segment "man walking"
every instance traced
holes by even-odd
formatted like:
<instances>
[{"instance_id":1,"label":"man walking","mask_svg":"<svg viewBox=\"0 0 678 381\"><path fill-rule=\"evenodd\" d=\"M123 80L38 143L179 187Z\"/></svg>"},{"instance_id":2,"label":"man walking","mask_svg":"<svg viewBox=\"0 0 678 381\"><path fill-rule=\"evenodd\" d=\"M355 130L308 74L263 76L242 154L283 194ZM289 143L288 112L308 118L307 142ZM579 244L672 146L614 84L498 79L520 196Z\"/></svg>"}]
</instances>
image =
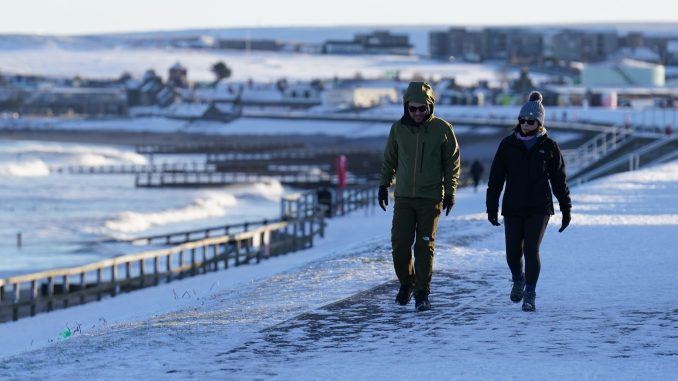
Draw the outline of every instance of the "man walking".
<instances>
[{"instance_id":1,"label":"man walking","mask_svg":"<svg viewBox=\"0 0 678 381\"><path fill-rule=\"evenodd\" d=\"M482 164L478 160L474 160L471 166L470 171L473 180L474 192L477 192L477 190L480 180L482 174L484 170L484 168Z\"/></svg>"},{"instance_id":2,"label":"man walking","mask_svg":"<svg viewBox=\"0 0 678 381\"><path fill-rule=\"evenodd\" d=\"M378 198L379 205L385 211L388 204L388 189L396 179L394 213L391 232L392 253L395 272L400 282L400 288L395 301L401 305L407 305L414 293L416 311L425 311L431 308L428 298L432 274L437 222L442 210L448 215L454 204L457 185L460 172L460 154L455 134L450 124L434 115L435 95L429 84L424 82L411 82L404 95L404 116L392 125L384 152ZM414 243L414 263L412 259L412 247Z\"/></svg>"}]
</instances>

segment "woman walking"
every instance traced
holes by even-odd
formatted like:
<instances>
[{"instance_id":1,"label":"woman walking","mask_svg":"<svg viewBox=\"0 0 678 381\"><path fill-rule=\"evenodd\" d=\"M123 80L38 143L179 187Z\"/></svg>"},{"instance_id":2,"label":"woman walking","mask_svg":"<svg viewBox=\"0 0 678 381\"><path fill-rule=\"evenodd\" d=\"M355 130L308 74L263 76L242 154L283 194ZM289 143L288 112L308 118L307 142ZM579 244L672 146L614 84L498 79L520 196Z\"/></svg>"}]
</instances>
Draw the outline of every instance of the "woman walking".
<instances>
[{"instance_id":1,"label":"woman walking","mask_svg":"<svg viewBox=\"0 0 678 381\"><path fill-rule=\"evenodd\" d=\"M541 267L539 252L539 248L550 217L554 212L552 193L557 198L562 216L562 222L559 232L564 231L571 221L571 203L562 154L556 142L548 137L544 124L545 110L542 104L543 97L540 92L535 91L530 94L528 102L523 105L519 114L518 123L512 133L501 141L491 166L486 197L488 219L493 226L501 226L498 220L499 196L506 184L502 201L502 213L504 221L507 263L512 274L513 285L509 298L516 303L523 301L522 307L523 311L535 311L536 287Z\"/></svg>"}]
</instances>

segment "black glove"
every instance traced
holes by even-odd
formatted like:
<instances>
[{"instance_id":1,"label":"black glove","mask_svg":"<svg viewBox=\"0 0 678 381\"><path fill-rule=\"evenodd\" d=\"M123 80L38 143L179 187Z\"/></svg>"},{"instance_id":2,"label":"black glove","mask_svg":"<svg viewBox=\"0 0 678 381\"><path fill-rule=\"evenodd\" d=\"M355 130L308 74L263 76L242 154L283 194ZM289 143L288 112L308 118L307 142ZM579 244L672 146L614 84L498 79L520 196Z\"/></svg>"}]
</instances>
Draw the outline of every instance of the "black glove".
<instances>
[{"instance_id":1,"label":"black glove","mask_svg":"<svg viewBox=\"0 0 678 381\"><path fill-rule=\"evenodd\" d=\"M494 211L495 212L488 212L488 221L494 226L498 226L502 225L498 222L498 212Z\"/></svg>"},{"instance_id":2,"label":"black glove","mask_svg":"<svg viewBox=\"0 0 678 381\"><path fill-rule=\"evenodd\" d=\"M388 204L388 187L384 186L380 186L379 188L378 195L378 202L380 207L385 211L386 211L386 207Z\"/></svg>"},{"instance_id":3,"label":"black glove","mask_svg":"<svg viewBox=\"0 0 678 381\"><path fill-rule=\"evenodd\" d=\"M571 213L570 209L566 209L561 211L562 215L562 221L561 226L558 232L562 232L567 228L571 221Z\"/></svg>"},{"instance_id":4,"label":"black glove","mask_svg":"<svg viewBox=\"0 0 678 381\"><path fill-rule=\"evenodd\" d=\"M448 216L455 203L455 201L454 196L450 194L451 195L445 195L443 199L443 202L442 207L445 211L445 215Z\"/></svg>"}]
</instances>

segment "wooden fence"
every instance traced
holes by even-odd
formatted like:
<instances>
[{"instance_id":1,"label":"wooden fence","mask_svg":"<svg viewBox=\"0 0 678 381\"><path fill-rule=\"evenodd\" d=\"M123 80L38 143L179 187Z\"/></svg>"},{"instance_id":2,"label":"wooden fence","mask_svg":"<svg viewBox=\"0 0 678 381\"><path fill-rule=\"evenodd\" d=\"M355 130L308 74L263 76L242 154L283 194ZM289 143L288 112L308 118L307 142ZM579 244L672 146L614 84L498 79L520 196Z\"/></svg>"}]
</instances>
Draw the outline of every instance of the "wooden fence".
<instances>
[{"instance_id":1,"label":"wooden fence","mask_svg":"<svg viewBox=\"0 0 678 381\"><path fill-rule=\"evenodd\" d=\"M311 247L314 236L322 234L324 227L323 212L313 217L269 224L246 232L189 242L165 249L142 252L108 259L78 267L59 269L12 277L0 280L0 321L15 320L22 317L59 308L101 299L104 294L114 296L119 293L157 284L161 281L167 282L189 275L208 272L248 263L254 260L258 263L261 259Z\"/></svg>"},{"instance_id":2,"label":"wooden fence","mask_svg":"<svg viewBox=\"0 0 678 381\"><path fill-rule=\"evenodd\" d=\"M77 174L138 174L154 172L163 172L167 173L180 172L213 172L217 170L214 164L194 162L178 162L176 163L148 164L111 165L91 166L80 165L60 166L50 168L50 172Z\"/></svg>"},{"instance_id":3,"label":"wooden fence","mask_svg":"<svg viewBox=\"0 0 678 381\"><path fill-rule=\"evenodd\" d=\"M180 244L198 240L249 231L251 229L267 225L271 223L276 223L282 221L279 219L273 219L271 220L266 219L259 221L255 221L211 227L202 229L184 231L158 235L138 237L127 240L115 240L110 242L128 242L137 245L151 245L155 244L168 245Z\"/></svg>"},{"instance_id":4,"label":"wooden fence","mask_svg":"<svg viewBox=\"0 0 678 381\"><path fill-rule=\"evenodd\" d=\"M376 186L371 185L338 191L335 199L327 205L319 201L317 190L283 198L281 202L281 219L273 222L264 221L237 225L242 231L234 233L226 231L221 236L209 237L210 233L225 228L221 227L136 239L143 243L150 243L157 239L165 243L174 243L174 237L181 237L182 243L168 248L148 251L116 257L77 267L51 270L0 279L0 322L14 320L39 313L81 304L141 288L186 277L236 266L311 247L315 236L324 236L325 219L328 209L342 210L332 215L341 215L365 206L374 205L376 197ZM204 237L194 241L186 241L199 231Z\"/></svg>"},{"instance_id":5,"label":"wooden fence","mask_svg":"<svg viewBox=\"0 0 678 381\"><path fill-rule=\"evenodd\" d=\"M310 173L300 174L280 174L274 175L270 174L211 172L202 173L198 172L179 172L175 173L150 173L135 176L135 185L138 187L202 187L263 182L267 182L275 180L285 185L310 188L329 186L336 181L335 176L323 173L317 174ZM348 178L347 181L352 182L366 182L361 178Z\"/></svg>"},{"instance_id":6,"label":"wooden fence","mask_svg":"<svg viewBox=\"0 0 678 381\"><path fill-rule=\"evenodd\" d=\"M196 154L222 152L226 151L245 152L253 152L270 151L292 149L304 149L304 144L300 142L281 142L259 143L227 142L217 142L210 144L188 144L182 145L170 144L164 145L160 144L150 145L140 145L136 146L136 153L151 155L164 154Z\"/></svg>"}]
</instances>

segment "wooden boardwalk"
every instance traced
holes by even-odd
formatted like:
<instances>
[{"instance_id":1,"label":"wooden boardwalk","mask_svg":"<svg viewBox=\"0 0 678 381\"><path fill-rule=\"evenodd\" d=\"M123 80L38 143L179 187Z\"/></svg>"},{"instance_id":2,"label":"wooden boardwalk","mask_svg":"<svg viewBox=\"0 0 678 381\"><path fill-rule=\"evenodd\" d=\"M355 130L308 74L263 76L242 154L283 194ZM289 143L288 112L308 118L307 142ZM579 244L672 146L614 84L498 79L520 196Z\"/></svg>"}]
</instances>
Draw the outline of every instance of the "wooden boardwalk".
<instances>
[{"instance_id":1,"label":"wooden boardwalk","mask_svg":"<svg viewBox=\"0 0 678 381\"><path fill-rule=\"evenodd\" d=\"M146 287L208 272L251 263L257 263L263 259L312 247L315 236L324 237L325 219L328 207L336 211L332 215L339 215L374 204L376 196L376 185L337 191L335 199L330 206L320 205L316 191L287 196L281 202L281 220L253 222L223 227L176 233L162 236L140 237L134 242L149 244L163 241L171 247L115 257L76 267L51 270L0 279L0 322L8 321L85 303ZM198 231L203 236L193 241ZM222 234L212 237L221 230Z\"/></svg>"}]
</instances>

